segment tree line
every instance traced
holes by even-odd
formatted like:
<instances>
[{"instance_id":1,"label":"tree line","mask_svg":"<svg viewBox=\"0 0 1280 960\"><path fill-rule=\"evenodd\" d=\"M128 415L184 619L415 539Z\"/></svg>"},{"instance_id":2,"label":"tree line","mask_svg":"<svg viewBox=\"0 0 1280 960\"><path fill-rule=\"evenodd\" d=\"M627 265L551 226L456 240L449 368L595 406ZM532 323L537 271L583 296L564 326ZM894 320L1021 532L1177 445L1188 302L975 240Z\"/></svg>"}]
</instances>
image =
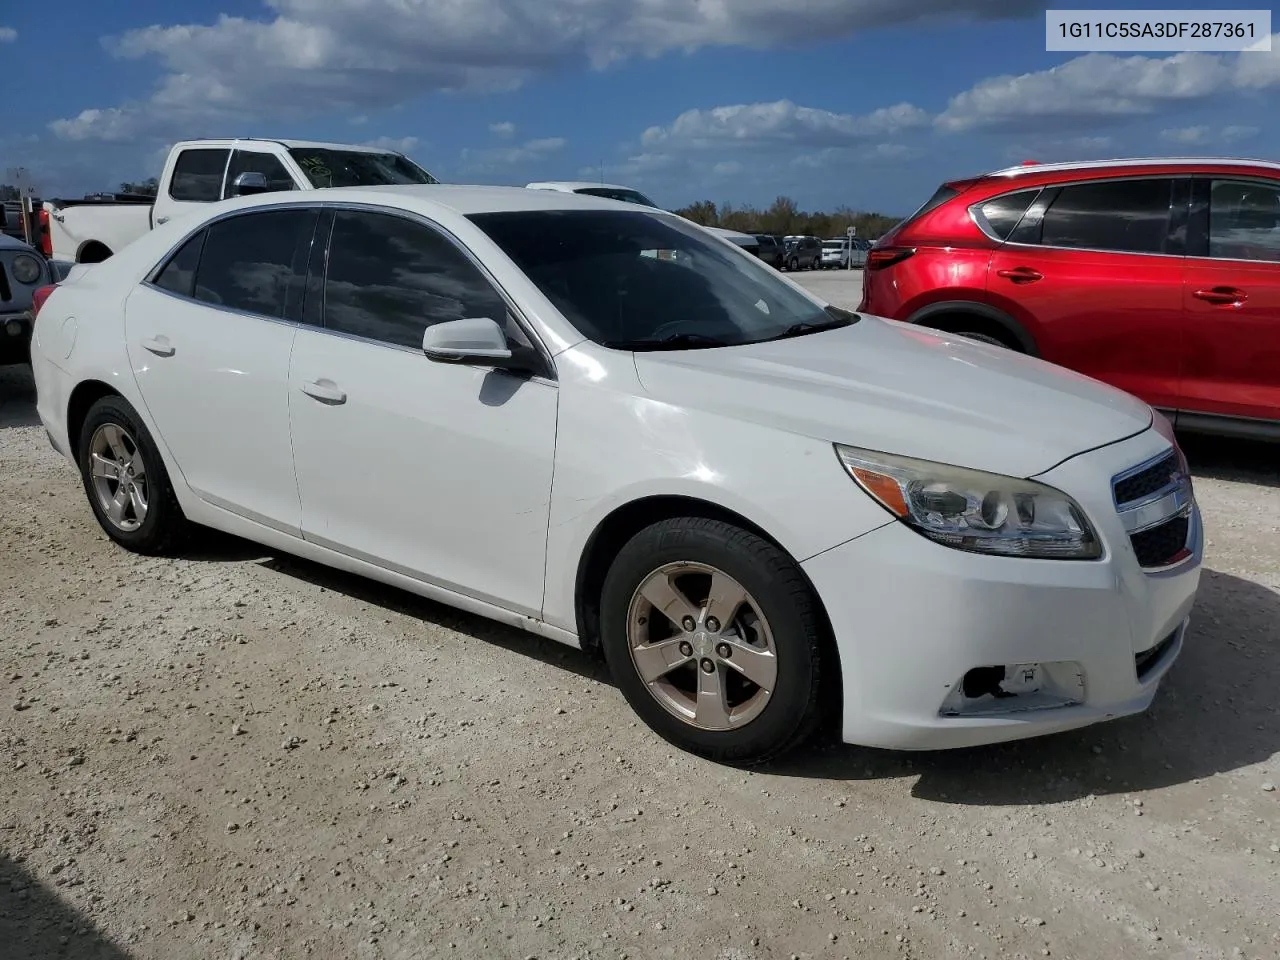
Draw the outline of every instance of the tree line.
<instances>
[{"instance_id":1,"label":"tree line","mask_svg":"<svg viewBox=\"0 0 1280 960\"><path fill-rule=\"evenodd\" d=\"M876 239L902 219L874 212L858 211L844 205L830 212L800 210L793 199L780 195L768 208L763 210L748 206L737 207L727 204L719 206L712 201L700 201L674 212L701 225L717 227L751 233L764 233L780 235L810 235L825 238L844 236L849 226L855 226L857 236Z\"/></svg>"}]
</instances>

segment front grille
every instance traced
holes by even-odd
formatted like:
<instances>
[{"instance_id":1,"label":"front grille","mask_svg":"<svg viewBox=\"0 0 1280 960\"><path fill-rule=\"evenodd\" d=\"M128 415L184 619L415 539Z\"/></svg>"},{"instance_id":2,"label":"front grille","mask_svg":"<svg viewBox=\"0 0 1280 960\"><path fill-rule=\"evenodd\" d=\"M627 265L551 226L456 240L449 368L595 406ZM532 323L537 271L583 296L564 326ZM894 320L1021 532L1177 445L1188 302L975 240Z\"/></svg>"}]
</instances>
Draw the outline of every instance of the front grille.
<instances>
[{"instance_id":1,"label":"front grille","mask_svg":"<svg viewBox=\"0 0 1280 960\"><path fill-rule=\"evenodd\" d=\"M1169 485L1174 475L1178 472L1179 466L1176 454L1171 450L1167 455L1149 467L1115 482L1114 487L1114 495L1117 506L1122 506L1142 500Z\"/></svg>"},{"instance_id":2,"label":"front grille","mask_svg":"<svg viewBox=\"0 0 1280 960\"><path fill-rule=\"evenodd\" d=\"M1174 517L1159 525L1131 535L1130 539L1140 566L1148 568L1165 566L1175 561L1181 553L1185 550L1190 526L1190 516L1185 515Z\"/></svg>"},{"instance_id":3,"label":"front grille","mask_svg":"<svg viewBox=\"0 0 1280 960\"><path fill-rule=\"evenodd\" d=\"M1135 666L1138 679L1142 681L1157 664L1176 641L1178 633L1176 629L1152 648L1135 655Z\"/></svg>"}]
</instances>

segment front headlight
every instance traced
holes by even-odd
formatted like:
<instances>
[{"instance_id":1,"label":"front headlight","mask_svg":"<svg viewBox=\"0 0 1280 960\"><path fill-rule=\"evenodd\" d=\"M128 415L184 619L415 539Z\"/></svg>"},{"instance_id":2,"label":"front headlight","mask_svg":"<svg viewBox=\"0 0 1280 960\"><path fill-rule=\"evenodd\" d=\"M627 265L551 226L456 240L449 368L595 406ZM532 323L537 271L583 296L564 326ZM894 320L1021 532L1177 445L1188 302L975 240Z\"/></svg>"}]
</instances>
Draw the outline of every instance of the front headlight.
<instances>
[{"instance_id":1,"label":"front headlight","mask_svg":"<svg viewBox=\"0 0 1280 960\"><path fill-rule=\"evenodd\" d=\"M868 494L901 521L931 540L957 549L990 555L1050 559L1098 559L1103 551L1079 504L1063 492L1036 482L915 459L836 445L836 452L849 474Z\"/></svg>"},{"instance_id":2,"label":"front headlight","mask_svg":"<svg viewBox=\"0 0 1280 960\"><path fill-rule=\"evenodd\" d=\"M43 272L39 261L33 256L26 254L19 254L11 262L10 270L15 280L24 285L32 285L41 278Z\"/></svg>"}]
</instances>

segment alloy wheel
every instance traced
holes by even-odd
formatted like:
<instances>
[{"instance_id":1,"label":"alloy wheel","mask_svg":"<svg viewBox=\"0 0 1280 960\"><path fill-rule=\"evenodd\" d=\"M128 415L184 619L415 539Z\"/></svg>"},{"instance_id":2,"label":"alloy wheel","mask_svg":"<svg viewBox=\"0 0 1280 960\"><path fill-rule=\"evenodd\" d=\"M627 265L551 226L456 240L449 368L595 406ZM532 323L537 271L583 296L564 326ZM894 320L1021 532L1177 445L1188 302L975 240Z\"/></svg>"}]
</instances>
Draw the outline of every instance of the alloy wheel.
<instances>
[{"instance_id":1,"label":"alloy wheel","mask_svg":"<svg viewBox=\"0 0 1280 960\"><path fill-rule=\"evenodd\" d=\"M147 518L149 491L145 465L140 448L130 433L118 424L107 423L98 427L91 437L89 446L92 487L102 513L113 526L122 531L129 532L137 530Z\"/></svg>"}]
</instances>

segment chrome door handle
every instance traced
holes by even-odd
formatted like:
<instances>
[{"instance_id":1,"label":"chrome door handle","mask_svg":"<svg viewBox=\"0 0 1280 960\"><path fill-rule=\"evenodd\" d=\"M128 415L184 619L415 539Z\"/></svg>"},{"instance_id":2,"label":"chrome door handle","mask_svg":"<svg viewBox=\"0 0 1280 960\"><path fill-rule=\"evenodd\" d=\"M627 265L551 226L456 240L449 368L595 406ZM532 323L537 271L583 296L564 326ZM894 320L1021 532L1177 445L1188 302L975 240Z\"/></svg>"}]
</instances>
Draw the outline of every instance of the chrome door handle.
<instances>
[{"instance_id":1,"label":"chrome door handle","mask_svg":"<svg viewBox=\"0 0 1280 960\"><path fill-rule=\"evenodd\" d=\"M302 384L300 389L308 395L316 399L329 404L340 404L346 402L346 393L337 387L333 382L326 379L315 381L307 381Z\"/></svg>"},{"instance_id":2,"label":"chrome door handle","mask_svg":"<svg viewBox=\"0 0 1280 960\"><path fill-rule=\"evenodd\" d=\"M141 344L145 349L159 356L166 357L174 355L175 349L170 343L166 337L162 336L152 338L143 340Z\"/></svg>"}]
</instances>

